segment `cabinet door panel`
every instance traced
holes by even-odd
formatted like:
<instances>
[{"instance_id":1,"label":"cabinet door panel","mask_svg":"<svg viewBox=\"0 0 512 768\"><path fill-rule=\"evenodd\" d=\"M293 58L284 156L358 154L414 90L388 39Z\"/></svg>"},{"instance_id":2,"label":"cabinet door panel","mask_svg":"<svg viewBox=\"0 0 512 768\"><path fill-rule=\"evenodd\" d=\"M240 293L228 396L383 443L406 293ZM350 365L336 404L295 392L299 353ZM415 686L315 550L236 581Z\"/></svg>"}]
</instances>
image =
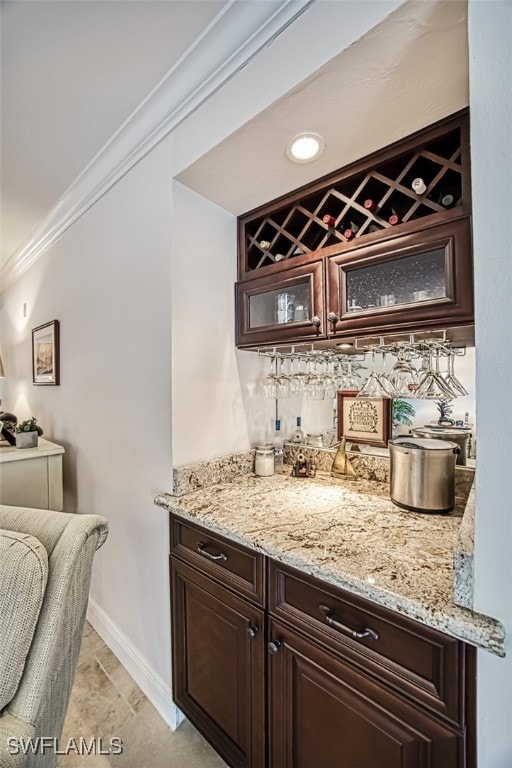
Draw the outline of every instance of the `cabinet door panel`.
<instances>
[{"instance_id":1,"label":"cabinet door panel","mask_svg":"<svg viewBox=\"0 0 512 768\"><path fill-rule=\"evenodd\" d=\"M441 723L356 671L349 665L316 648L313 644L276 623L271 628L271 637L282 641L279 653L272 657L270 670L272 726L272 767L277 768L434 768L459 768L464 765L464 742L462 733Z\"/></svg>"},{"instance_id":2,"label":"cabinet door panel","mask_svg":"<svg viewBox=\"0 0 512 768\"><path fill-rule=\"evenodd\" d=\"M323 261L317 261L310 264L289 269L284 272L236 284L237 343L240 346L246 346L321 338L324 333L324 304Z\"/></svg>"},{"instance_id":3,"label":"cabinet door panel","mask_svg":"<svg viewBox=\"0 0 512 768\"><path fill-rule=\"evenodd\" d=\"M222 756L233 766L256 766L264 764L264 683L263 613L186 565L172 559L173 637L173 693L175 702L212 743Z\"/></svg>"},{"instance_id":4,"label":"cabinet door panel","mask_svg":"<svg viewBox=\"0 0 512 768\"><path fill-rule=\"evenodd\" d=\"M328 310L339 318L331 329L331 333L393 331L442 325L473 322L473 291L470 225L469 218L463 218L410 234L398 236L384 242L341 252L328 258Z\"/></svg>"},{"instance_id":5,"label":"cabinet door panel","mask_svg":"<svg viewBox=\"0 0 512 768\"><path fill-rule=\"evenodd\" d=\"M403 693L459 723L464 722L464 709L458 693L463 678L464 650L462 644L453 638L363 599L321 582L280 563L271 562L269 569L269 609L277 617L304 631L314 639L336 653L341 653L366 672L377 676ZM377 640L372 637L355 640L328 625L321 605L327 606L342 623L355 629L370 628L379 635Z\"/></svg>"}]
</instances>

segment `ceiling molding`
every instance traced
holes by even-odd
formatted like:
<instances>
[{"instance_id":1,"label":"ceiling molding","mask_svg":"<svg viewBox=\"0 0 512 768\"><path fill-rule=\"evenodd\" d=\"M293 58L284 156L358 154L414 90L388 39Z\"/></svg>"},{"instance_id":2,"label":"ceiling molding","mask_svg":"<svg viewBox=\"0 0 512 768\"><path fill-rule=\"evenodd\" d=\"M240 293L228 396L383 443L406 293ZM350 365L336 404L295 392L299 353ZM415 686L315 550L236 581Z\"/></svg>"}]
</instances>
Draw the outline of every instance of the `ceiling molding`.
<instances>
[{"instance_id":1,"label":"ceiling molding","mask_svg":"<svg viewBox=\"0 0 512 768\"><path fill-rule=\"evenodd\" d=\"M246 3L239 0L229 0L222 10L113 135L64 193L22 246L7 260L0 273L0 284L3 290L13 284L42 254L53 243L141 159L195 110L235 75L263 48L269 44L313 4L316 0L275 0L271 2Z\"/></svg>"}]
</instances>

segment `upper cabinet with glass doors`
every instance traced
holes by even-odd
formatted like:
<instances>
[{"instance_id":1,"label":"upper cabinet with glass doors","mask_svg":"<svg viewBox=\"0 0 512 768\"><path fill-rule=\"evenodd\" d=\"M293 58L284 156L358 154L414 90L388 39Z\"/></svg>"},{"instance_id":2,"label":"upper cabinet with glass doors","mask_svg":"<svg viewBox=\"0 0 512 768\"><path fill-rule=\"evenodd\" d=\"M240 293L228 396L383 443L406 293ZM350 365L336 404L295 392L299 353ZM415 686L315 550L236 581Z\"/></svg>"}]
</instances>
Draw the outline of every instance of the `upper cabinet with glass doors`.
<instances>
[{"instance_id":1,"label":"upper cabinet with glass doors","mask_svg":"<svg viewBox=\"0 0 512 768\"><path fill-rule=\"evenodd\" d=\"M379 333L473 324L473 320L468 117L466 110L357 163L240 217L237 296L237 345L242 347Z\"/></svg>"}]
</instances>

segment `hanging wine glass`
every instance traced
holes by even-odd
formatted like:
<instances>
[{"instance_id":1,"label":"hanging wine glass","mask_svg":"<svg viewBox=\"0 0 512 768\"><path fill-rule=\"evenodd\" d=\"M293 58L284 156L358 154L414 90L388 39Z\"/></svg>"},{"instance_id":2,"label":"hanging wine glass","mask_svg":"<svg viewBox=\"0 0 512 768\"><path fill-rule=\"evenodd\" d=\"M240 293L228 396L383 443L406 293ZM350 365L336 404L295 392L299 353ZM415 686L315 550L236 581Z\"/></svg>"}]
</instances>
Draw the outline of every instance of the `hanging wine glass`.
<instances>
[{"instance_id":1,"label":"hanging wine glass","mask_svg":"<svg viewBox=\"0 0 512 768\"><path fill-rule=\"evenodd\" d=\"M396 396L408 398L414 397L415 392L418 387L418 380L416 370L412 364L409 350L405 347L399 347L397 356L397 360L390 374L389 380Z\"/></svg>"},{"instance_id":2,"label":"hanging wine glass","mask_svg":"<svg viewBox=\"0 0 512 768\"><path fill-rule=\"evenodd\" d=\"M318 360L313 360L309 359L309 374L306 387L306 395L308 399L315 400L323 400L325 397L325 392L324 383L318 365Z\"/></svg>"},{"instance_id":3,"label":"hanging wine glass","mask_svg":"<svg viewBox=\"0 0 512 768\"><path fill-rule=\"evenodd\" d=\"M375 357L376 347L372 347L371 351L372 357L372 369L370 375L358 393L356 397L375 398L388 398L392 397L381 381L379 375L376 371L375 364Z\"/></svg>"},{"instance_id":4,"label":"hanging wine glass","mask_svg":"<svg viewBox=\"0 0 512 768\"><path fill-rule=\"evenodd\" d=\"M334 362L331 360L326 360L325 365L325 371L324 375L323 382L325 397L329 399L333 399L336 395L337 390L337 386L334 369Z\"/></svg>"},{"instance_id":5,"label":"hanging wine glass","mask_svg":"<svg viewBox=\"0 0 512 768\"><path fill-rule=\"evenodd\" d=\"M428 369L425 375L419 384L415 392L415 397L421 399L444 399L447 397L451 399L456 396L439 373L439 350L429 346ZM434 370L433 363L434 358L435 360L436 370Z\"/></svg>"},{"instance_id":6,"label":"hanging wine glass","mask_svg":"<svg viewBox=\"0 0 512 768\"><path fill-rule=\"evenodd\" d=\"M307 378L306 372L302 370L303 359L299 356L291 360L290 380L291 394L298 395L304 392ZM293 369L295 363L295 371Z\"/></svg>"},{"instance_id":7,"label":"hanging wine glass","mask_svg":"<svg viewBox=\"0 0 512 768\"><path fill-rule=\"evenodd\" d=\"M356 373L353 370L352 366L352 362L348 359L347 364L346 383L346 389L351 390L355 390L359 391L361 385Z\"/></svg>"},{"instance_id":8,"label":"hanging wine glass","mask_svg":"<svg viewBox=\"0 0 512 768\"><path fill-rule=\"evenodd\" d=\"M290 382L289 378L282 370L282 359L279 357L277 360L277 373L276 371L277 379L276 385L277 391L277 399L284 399L290 397Z\"/></svg>"},{"instance_id":9,"label":"hanging wine glass","mask_svg":"<svg viewBox=\"0 0 512 768\"><path fill-rule=\"evenodd\" d=\"M457 377L454 371L455 350L450 349L448 356L447 372L444 377L446 383L457 396L464 396L468 395L468 392Z\"/></svg>"},{"instance_id":10,"label":"hanging wine glass","mask_svg":"<svg viewBox=\"0 0 512 768\"><path fill-rule=\"evenodd\" d=\"M387 397L391 398L395 396L396 392L393 384L388 375L386 371L386 362L387 350L383 345L380 350L382 353L382 371L379 375L379 381L381 385L386 392L387 393Z\"/></svg>"},{"instance_id":11,"label":"hanging wine glass","mask_svg":"<svg viewBox=\"0 0 512 768\"><path fill-rule=\"evenodd\" d=\"M272 399L277 399L277 388L276 361L276 357L270 357L270 368L269 372L266 377L263 384L265 392L267 398Z\"/></svg>"}]
</instances>

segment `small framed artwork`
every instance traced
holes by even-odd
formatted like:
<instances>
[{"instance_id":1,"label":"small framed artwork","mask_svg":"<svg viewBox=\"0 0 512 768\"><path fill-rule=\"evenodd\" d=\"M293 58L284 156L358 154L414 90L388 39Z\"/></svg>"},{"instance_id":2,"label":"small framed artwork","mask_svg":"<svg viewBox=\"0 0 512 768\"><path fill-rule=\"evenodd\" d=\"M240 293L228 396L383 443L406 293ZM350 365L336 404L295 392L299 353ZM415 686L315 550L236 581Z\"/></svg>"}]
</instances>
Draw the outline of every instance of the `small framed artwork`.
<instances>
[{"instance_id":1,"label":"small framed artwork","mask_svg":"<svg viewBox=\"0 0 512 768\"><path fill-rule=\"evenodd\" d=\"M60 381L59 338L59 321L55 320L32 329L32 351L33 385L59 385Z\"/></svg>"},{"instance_id":2,"label":"small framed artwork","mask_svg":"<svg viewBox=\"0 0 512 768\"><path fill-rule=\"evenodd\" d=\"M357 391L339 391L337 395L338 417L338 439L344 437L348 442L352 442L383 447L387 447L390 436L392 399L357 397Z\"/></svg>"}]
</instances>

